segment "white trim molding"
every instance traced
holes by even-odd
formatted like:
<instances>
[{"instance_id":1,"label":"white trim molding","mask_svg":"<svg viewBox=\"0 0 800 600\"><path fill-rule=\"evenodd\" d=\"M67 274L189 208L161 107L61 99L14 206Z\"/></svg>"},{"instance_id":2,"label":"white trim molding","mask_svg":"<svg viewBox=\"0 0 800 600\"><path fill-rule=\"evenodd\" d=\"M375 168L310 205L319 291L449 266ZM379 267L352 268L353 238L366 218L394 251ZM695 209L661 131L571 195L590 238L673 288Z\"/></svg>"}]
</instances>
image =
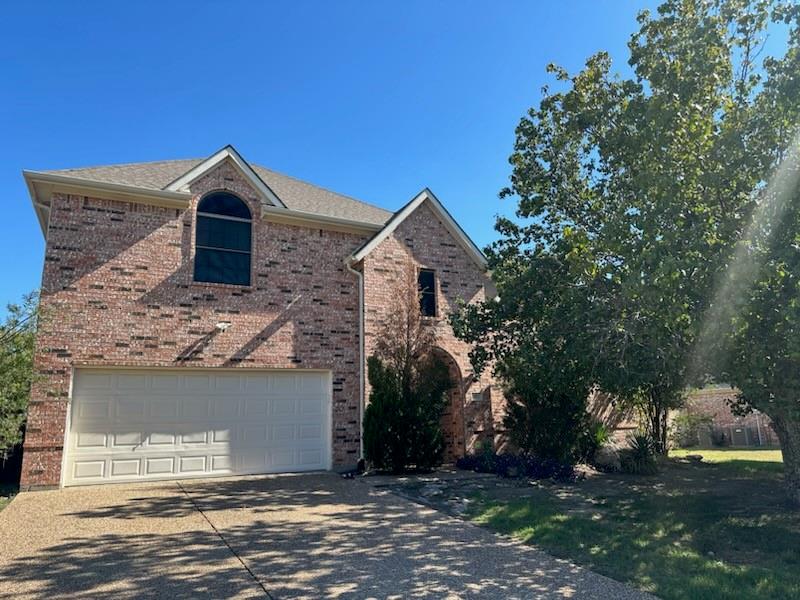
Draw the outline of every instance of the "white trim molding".
<instances>
[{"instance_id":1,"label":"white trim molding","mask_svg":"<svg viewBox=\"0 0 800 600\"><path fill-rule=\"evenodd\" d=\"M24 170L23 174L30 196L32 204L43 234L47 238L47 231L51 199L53 192L90 196L111 200L159 206L184 210L189 207L191 196L190 192L158 190L105 182L58 174ZM381 229L381 225L343 218L298 211L279 206L262 205L261 219L286 223L303 227L328 229L371 234Z\"/></svg>"},{"instance_id":2,"label":"white trim molding","mask_svg":"<svg viewBox=\"0 0 800 600\"><path fill-rule=\"evenodd\" d=\"M79 195L94 195L105 199L156 205L169 208L182 209L188 207L191 196L189 193L148 189L135 186L105 182L58 174L27 170L22 171L35 212L43 234L46 239L52 193L57 192Z\"/></svg>"},{"instance_id":3,"label":"white trim molding","mask_svg":"<svg viewBox=\"0 0 800 600\"><path fill-rule=\"evenodd\" d=\"M224 161L229 160L241 174L261 195L263 201L274 206L286 208L286 206L244 159L231 145L227 145L165 187L164 191L179 192L187 192L190 184Z\"/></svg>"},{"instance_id":4,"label":"white trim molding","mask_svg":"<svg viewBox=\"0 0 800 600\"><path fill-rule=\"evenodd\" d=\"M417 210L421 205L427 201L429 206L440 219L447 229L462 246L478 266L483 270L487 270L487 260L482 252L463 230L435 196L430 189L425 188L401 209L392 216L383 228L351 255L352 262L359 262L372 252L376 247L395 231L406 218Z\"/></svg>"}]
</instances>

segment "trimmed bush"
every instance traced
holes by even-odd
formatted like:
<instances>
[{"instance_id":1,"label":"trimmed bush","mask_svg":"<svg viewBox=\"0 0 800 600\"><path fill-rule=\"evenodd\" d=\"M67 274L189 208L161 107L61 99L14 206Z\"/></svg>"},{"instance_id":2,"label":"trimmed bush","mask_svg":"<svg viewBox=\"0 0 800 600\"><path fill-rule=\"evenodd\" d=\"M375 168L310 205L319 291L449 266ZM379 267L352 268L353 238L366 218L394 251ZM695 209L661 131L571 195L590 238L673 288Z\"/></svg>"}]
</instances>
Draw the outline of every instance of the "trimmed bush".
<instances>
[{"instance_id":1,"label":"trimmed bush","mask_svg":"<svg viewBox=\"0 0 800 600\"><path fill-rule=\"evenodd\" d=\"M461 458L457 462L457 468L485 473L493 473L500 476L513 478L524 477L535 479L552 479L560 481L574 481L576 477L575 469L572 465L559 462L553 459L539 459L534 457L504 453L497 454L490 450L484 452L471 454Z\"/></svg>"}]
</instances>

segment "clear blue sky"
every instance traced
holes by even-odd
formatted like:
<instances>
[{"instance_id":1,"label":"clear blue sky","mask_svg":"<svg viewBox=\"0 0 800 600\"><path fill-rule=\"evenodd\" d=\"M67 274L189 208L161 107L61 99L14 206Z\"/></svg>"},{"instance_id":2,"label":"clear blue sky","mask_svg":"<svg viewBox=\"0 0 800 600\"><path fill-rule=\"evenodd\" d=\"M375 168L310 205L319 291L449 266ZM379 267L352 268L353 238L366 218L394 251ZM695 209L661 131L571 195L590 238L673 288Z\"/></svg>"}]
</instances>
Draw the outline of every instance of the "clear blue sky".
<instances>
[{"instance_id":1,"label":"clear blue sky","mask_svg":"<svg viewBox=\"0 0 800 600\"><path fill-rule=\"evenodd\" d=\"M428 185L481 247L493 240L494 215L513 211L511 200L499 201L498 192L507 182L515 126L526 109L538 101L549 61L576 71L593 51L609 50L617 67L625 72L628 36L636 29L635 14L653 2L615 0L454 2L59 2L15 2L4 5L0 54L0 182L5 208L0 231L0 305L14 300L40 284L44 244L21 174L22 168L38 170L205 156L231 142L248 160L394 210Z\"/></svg>"}]
</instances>

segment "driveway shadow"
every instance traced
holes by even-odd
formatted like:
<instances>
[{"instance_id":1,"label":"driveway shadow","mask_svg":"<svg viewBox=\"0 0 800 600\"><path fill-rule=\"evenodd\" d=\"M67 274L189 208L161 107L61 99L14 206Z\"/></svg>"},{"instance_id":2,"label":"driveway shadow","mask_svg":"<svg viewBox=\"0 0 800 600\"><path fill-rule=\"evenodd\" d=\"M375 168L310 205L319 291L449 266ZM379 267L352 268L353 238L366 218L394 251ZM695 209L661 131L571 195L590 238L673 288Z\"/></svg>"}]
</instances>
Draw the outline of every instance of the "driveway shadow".
<instances>
[{"instance_id":1,"label":"driveway shadow","mask_svg":"<svg viewBox=\"0 0 800 600\"><path fill-rule=\"evenodd\" d=\"M145 488L121 503L108 502L64 514L83 523L107 524L116 528L172 517L179 520L198 508L214 529L157 535L105 535L62 540L32 555L0 566L0 581L16 581L22 591L35 590L29 597L41 598L59 596L86 597L245 597L264 592L224 544L228 544L273 598L457 597L462 598L636 598L644 596L623 585L576 566L365 483L327 474L188 481L163 485L180 486L192 502Z\"/></svg>"}]
</instances>

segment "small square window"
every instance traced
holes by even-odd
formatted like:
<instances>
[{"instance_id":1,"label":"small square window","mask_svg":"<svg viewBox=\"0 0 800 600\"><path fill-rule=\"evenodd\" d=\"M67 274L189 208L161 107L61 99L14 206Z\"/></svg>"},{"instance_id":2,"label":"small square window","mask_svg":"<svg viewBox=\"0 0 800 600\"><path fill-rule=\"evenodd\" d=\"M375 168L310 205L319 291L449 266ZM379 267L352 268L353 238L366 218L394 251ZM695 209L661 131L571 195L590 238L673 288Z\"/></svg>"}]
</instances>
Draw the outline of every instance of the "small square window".
<instances>
[{"instance_id":1,"label":"small square window","mask_svg":"<svg viewBox=\"0 0 800 600\"><path fill-rule=\"evenodd\" d=\"M420 269L418 275L418 287L420 294L420 309L423 316L432 317L436 317L436 302L435 279L435 271L430 269Z\"/></svg>"},{"instance_id":2,"label":"small square window","mask_svg":"<svg viewBox=\"0 0 800 600\"><path fill-rule=\"evenodd\" d=\"M484 397L482 392L476 392L471 394L471 401L474 402L482 402Z\"/></svg>"}]
</instances>

